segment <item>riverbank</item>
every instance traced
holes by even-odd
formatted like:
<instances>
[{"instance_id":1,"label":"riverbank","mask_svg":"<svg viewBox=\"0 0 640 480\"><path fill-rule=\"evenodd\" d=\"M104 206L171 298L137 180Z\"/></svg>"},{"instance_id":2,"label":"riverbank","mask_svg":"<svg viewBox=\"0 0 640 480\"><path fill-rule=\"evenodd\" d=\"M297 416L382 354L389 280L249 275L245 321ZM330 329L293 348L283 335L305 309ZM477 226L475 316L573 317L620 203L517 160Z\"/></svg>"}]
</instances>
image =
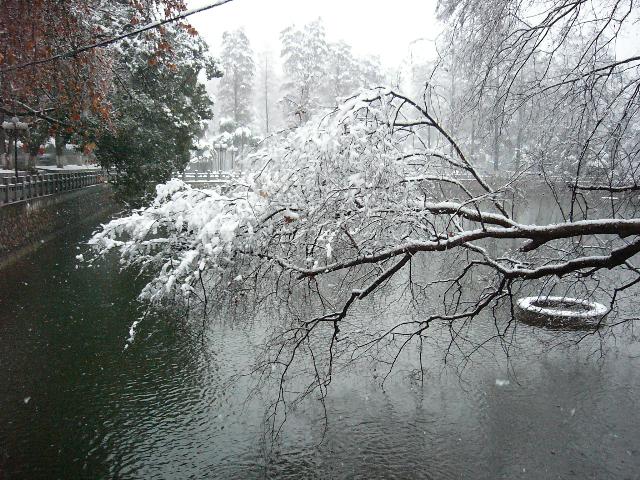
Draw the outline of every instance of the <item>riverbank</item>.
<instances>
[{"instance_id":1,"label":"riverbank","mask_svg":"<svg viewBox=\"0 0 640 480\"><path fill-rule=\"evenodd\" d=\"M0 270L26 254L44 245L48 241L73 225L93 220L98 216L117 209L117 203L114 198L111 186L107 184L99 184L55 195L50 195L17 202L6 205L0 208Z\"/></svg>"}]
</instances>

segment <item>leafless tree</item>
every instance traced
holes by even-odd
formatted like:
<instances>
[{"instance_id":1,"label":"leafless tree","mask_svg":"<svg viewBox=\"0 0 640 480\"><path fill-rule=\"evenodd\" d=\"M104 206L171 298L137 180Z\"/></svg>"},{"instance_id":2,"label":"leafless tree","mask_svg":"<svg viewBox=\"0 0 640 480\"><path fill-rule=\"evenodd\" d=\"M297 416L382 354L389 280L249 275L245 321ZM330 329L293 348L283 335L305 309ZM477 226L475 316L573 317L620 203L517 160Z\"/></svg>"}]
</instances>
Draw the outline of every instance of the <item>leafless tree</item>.
<instances>
[{"instance_id":1,"label":"leafless tree","mask_svg":"<svg viewBox=\"0 0 640 480\"><path fill-rule=\"evenodd\" d=\"M640 280L635 257L640 251L640 220L637 216L639 56L617 60L612 46L622 24L633 19L632 1L487 1L441 2L443 14L459 32L456 54L469 80L455 86L464 103L493 113L477 117L477 128L502 133L514 117L522 145L517 148L517 168L486 174L462 123L458 131L452 131L429 82L422 98L411 98L395 90L378 88L352 98L338 109L270 143L254 157L256 169L223 194L193 189L176 182L161 189L154 205L107 225L92 241L104 251L118 247L125 264L155 271L142 296L153 302L179 298L200 299L206 308L217 303L215 292L224 289L245 303L255 290L254 305L272 305L270 332L254 370L264 381L275 380L278 392L269 419L277 434L292 403L313 395L324 401L334 374L364 359L382 365L381 380L392 371L401 355L416 351L421 372L423 345L446 333L445 359L459 351L465 360L496 339L507 353L516 324L515 298L525 294L571 296L602 301L610 308L608 327L637 320L628 309ZM469 327L480 321L493 326L485 336L470 335ZM532 217L531 206L542 205L543 213Z\"/></svg>"}]
</instances>

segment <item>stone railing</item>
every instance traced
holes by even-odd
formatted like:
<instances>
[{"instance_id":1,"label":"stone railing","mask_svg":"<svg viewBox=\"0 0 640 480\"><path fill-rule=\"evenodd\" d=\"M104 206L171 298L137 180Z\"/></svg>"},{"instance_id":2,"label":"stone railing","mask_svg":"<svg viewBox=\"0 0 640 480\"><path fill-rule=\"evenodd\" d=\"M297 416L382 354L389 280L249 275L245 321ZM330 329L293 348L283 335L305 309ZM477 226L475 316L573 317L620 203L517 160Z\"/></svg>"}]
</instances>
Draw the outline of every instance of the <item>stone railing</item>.
<instances>
[{"instance_id":1,"label":"stone railing","mask_svg":"<svg viewBox=\"0 0 640 480\"><path fill-rule=\"evenodd\" d=\"M205 172L182 172L174 173L175 178L178 178L187 183L214 183L212 184L226 183L234 177L240 174L240 172L226 171L207 171Z\"/></svg>"},{"instance_id":2,"label":"stone railing","mask_svg":"<svg viewBox=\"0 0 640 480\"><path fill-rule=\"evenodd\" d=\"M20 175L17 177L8 175L0 177L0 205L4 205L39 197L61 193L103 183L107 181L107 177L106 173L99 171L89 171L91 172L60 173L25 175Z\"/></svg>"}]
</instances>

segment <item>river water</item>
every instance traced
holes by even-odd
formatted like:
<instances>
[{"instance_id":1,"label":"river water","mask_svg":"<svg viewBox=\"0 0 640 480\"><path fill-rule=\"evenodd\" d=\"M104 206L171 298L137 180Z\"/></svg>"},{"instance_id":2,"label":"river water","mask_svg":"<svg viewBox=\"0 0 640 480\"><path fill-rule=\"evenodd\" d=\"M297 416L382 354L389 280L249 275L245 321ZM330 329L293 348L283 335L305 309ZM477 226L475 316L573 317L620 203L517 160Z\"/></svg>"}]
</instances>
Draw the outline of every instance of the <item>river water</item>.
<instances>
[{"instance_id":1,"label":"river water","mask_svg":"<svg viewBox=\"0 0 640 480\"><path fill-rule=\"evenodd\" d=\"M93 224L74 228L0 273L0 478L159 478L346 478L521 479L573 478L580 479L640 479L640 349L631 329L575 347L550 348L546 332L520 329L519 342L509 364L500 354L480 352L461 372L443 365L434 351L422 383L403 367L381 388L375 373L362 366L337 376L327 399L327 428L321 408L311 400L290 413L279 442L265 440L264 416L268 393L247 399L251 378L230 386L226 379L248 367L249 346L255 338L251 328L229 322L209 324L204 339L184 328L171 312L143 321L131 347L124 349L130 324L141 315L135 298L142 282L129 273L120 271L114 258L89 269L77 264L78 245L90 235Z\"/></svg>"}]
</instances>

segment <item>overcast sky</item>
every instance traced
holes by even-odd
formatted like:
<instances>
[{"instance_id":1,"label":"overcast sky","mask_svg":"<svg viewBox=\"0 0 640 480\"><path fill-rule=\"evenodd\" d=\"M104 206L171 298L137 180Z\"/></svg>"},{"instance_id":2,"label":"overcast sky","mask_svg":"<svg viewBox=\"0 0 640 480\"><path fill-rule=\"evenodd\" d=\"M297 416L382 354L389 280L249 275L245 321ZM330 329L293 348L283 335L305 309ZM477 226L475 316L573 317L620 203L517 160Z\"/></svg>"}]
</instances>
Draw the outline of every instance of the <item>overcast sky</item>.
<instances>
[{"instance_id":1,"label":"overcast sky","mask_svg":"<svg viewBox=\"0 0 640 480\"><path fill-rule=\"evenodd\" d=\"M219 54L222 32L244 27L255 52L271 51L277 60L280 51L279 34L283 29L293 24L300 26L322 17L329 42L343 40L352 46L355 53L359 55L371 54L380 56L383 65L392 72L407 65L411 53L413 61L436 58L433 41L442 29L435 15L437 0L234 0L229 3L188 18L209 44L213 55ZM617 42L617 57L625 58L639 54L640 36L640 24L629 21ZM188 0L189 9L209 4L213 0Z\"/></svg>"},{"instance_id":2,"label":"overcast sky","mask_svg":"<svg viewBox=\"0 0 640 480\"><path fill-rule=\"evenodd\" d=\"M210 45L214 54L218 52L223 31L244 27L256 52L270 50L279 55L279 32L293 24L300 26L321 17L325 26L329 41L343 40L352 45L355 53L379 55L386 66L397 67L409 55L409 44L418 39L425 39L413 44L414 56L425 57L433 48L429 41L435 38L439 30L435 14L436 0L395 0L391 2L378 0L235 0L230 3L190 17L191 22ZM189 8L206 5L211 0L189 0Z\"/></svg>"}]
</instances>

